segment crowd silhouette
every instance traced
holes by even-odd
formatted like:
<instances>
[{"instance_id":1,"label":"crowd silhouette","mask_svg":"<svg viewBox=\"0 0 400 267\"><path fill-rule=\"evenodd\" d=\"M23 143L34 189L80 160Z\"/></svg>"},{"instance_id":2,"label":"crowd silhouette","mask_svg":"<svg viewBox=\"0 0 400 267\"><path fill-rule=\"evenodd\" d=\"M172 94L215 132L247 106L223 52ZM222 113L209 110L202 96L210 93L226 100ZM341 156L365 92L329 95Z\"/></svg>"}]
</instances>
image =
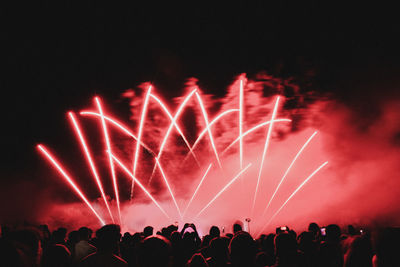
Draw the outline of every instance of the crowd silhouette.
<instances>
[{"instance_id":1,"label":"crowd silhouette","mask_svg":"<svg viewBox=\"0 0 400 267\"><path fill-rule=\"evenodd\" d=\"M232 233L224 233L216 226L212 226L207 235L200 237L195 225L186 223L180 232L175 224L165 227L155 233L152 226L145 227L142 232L121 234L120 226L115 224L106 225L94 232L90 228L84 227L68 232L66 228L58 228L51 233L46 225L35 227L13 227L1 226L0 249L0 266L15 267L100 267L104 266L161 267L227 267L260 267L264 266L285 267L400 267L400 228L389 228L377 229L371 232L364 229L356 230L351 224L344 232L338 225L332 224L321 228L315 223L310 223L307 231L298 234L287 226L276 228L275 233L263 234L255 239L237 223L232 226Z\"/></svg>"}]
</instances>

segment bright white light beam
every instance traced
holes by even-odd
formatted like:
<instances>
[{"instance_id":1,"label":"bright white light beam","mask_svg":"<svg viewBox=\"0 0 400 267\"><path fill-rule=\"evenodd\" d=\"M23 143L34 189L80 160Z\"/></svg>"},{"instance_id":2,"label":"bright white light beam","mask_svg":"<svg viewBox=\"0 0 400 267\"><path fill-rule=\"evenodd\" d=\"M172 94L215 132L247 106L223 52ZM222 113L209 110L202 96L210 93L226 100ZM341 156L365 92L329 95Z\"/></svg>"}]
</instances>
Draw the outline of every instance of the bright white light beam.
<instances>
[{"instance_id":1,"label":"bright white light beam","mask_svg":"<svg viewBox=\"0 0 400 267\"><path fill-rule=\"evenodd\" d=\"M109 153L114 160L131 178L131 179L135 181L138 185L145 193L154 203L160 210L168 219L172 219L170 217L160 205L154 198L151 194L143 185L127 168L121 161L109 152Z\"/></svg>"},{"instance_id":2,"label":"bright white light beam","mask_svg":"<svg viewBox=\"0 0 400 267\"><path fill-rule=\"evenodd\" d=\"M105 204L111 218L114 223L114 219L110 208L100 179L98 174L90 152L88 147L87 146L85 139L82 133L79 125L73 113L74 112L69 112L68 114L73 125L75 129L75 131L79 138L82 147L86 155L86 158L90 166L93 176L94 177L97 184L100 192Z\"/></svg>"},{"instance_id":3,"label":"bright white light beam","mask_svg":"<svg viewBox=\"0 0 400 267\"><path fill-rule=\"evenodd\" d=\"M260 180L263 168L266 153L268 149L272 131L274 120L276 116L277 110L279 105L279 101L280 97L278 96L276 100L271 119L265 143L260 166L257 181L253 202L251 214L255 213L254 212L255 205L258 191Z\"/></svg>"},{"instance_id":4,"label":"bright white light beam","mask_svg":"<svg viewBox=\"0 0 400 267\"><path fill-rule=\"evenodd\" d=\"M104 135L105 140L107 149L110 152L108 156L112 179L115 195L117 206L119 219L120 223L122 222L121 217L120 204L118 188L116 177L113 160L112 161L111 154L111 147L109 138L108 133L107 126L104 119L103 112L99 97L95 97L95 99L101 118Z\"/></svg>"},{"instance_id":5,"label":"bright white light beam","mask_svg":"<svg viewBox=\"0 0 400 267\"><path fill-rule=\"evenodd\" d=\"M275 213L270 219L265 226L261 229L260 233L267 227L268 227L271 222L286 205L290 200L305 184L321 169L326 165L328 164L328 161L327 161L320 166L309 176L299 185L296 189L288 198L283 204Z\"/></svg>"},{"instance_id":6,"label":"bright white light beam","mask_svg":"<svg viewBox=\"0 0 400 267\"><path fill-rule=\"evenodd\" d=\"M233 183L251 166L251 163L249 163L246 167L239 172L229 183L225 185L223 189L221 189L209 203L195 216L194 220L199 217L200 214L204 212L219 196Z\"/></svg>"},{"instance_id":7,"label":"bright white light beam","mask_svg":"<svg viewBox=\"0 0 400 267\"><path fill-rule=\"evenodd\" d=\"M184 217L188 209L195 197L202 184L205 179L205 178L207 175L212 166L212 164L210 164L207 169L203 176L202 177L200 182L195 190L195 191L192 196L185 209L183 213L182 217Z\"/></svg>"},{"instance_id":8,"label":"bright white light beam","mask_svg":"<svg viewBox=\"0 0 400 267\"><path fill-rule=\"evenodd\" d=\"M209 125L208 116L201 98L199 94L196 91L196 96L198 100L202 113L204 118L207 130L209 135L210 141L212 147L218 163L220 168L222 168L222 167L217 150L215 146L214 139L210 129L211 128L207 126Z\"/></svg>"},{"instance_id":9,"label":"bright white light beam","mask_svg":"<svg viewBox=\"0 0 400 267\"><path fill-rule=\"evenodd\" d=\"M47 158L56 168L62 175L75 191L79 196L85 203L98 219L103 227L104 224L105 226L105 223L101 216L97 213L93 207L83 194L79 188L70 177L57 161L46 149L43 145L39 144L37 147Z\"/></svg>"},{"instance_id":10,"label":"bright white light beam","mask_svg":"<svg viewBox=\"0 0 400 267\"><path fill-rule=\"evenodd\" d=\"M287 175L296 161L308 144L313 138L317 133L317 131L315 131L298 152L293 160L289 166L284 174L275 190L270 199L267 205L262 214L262 216L264 216L270 205L275 196L281 185L285 179Z\"/></svg>"}]
</instances>

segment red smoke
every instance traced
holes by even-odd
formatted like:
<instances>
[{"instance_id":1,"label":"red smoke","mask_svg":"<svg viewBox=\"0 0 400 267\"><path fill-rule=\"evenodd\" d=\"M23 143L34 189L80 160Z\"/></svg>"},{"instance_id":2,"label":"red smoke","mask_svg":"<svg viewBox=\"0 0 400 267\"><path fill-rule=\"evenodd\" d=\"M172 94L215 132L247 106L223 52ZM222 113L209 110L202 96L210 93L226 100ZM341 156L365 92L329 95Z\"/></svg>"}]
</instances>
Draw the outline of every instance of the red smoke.
<instances>
[{"instance_id":1,"label":"red smoke","mask_svg":"<svg viewBox=\"0 0 400 267\"><path fill-rule=\"evenodd\" d=\"M154 158L171 123L171 119L154 99L149 99L140 140L148 147L140 149L135 175L170 216L168 220L138 185L134 187L133 200L129 201L131 178L115 164L120 189L122 226L126 229L141 230L145 225L164 226L175 221L197 223L206 230L211 225L229 226L238 219L251 218L250 229L252 233L257 233L267 225L266 230L270 230L279 225L287 225L297 228L303 228L311 221L316 221L320 224L337 223L369 224L395 224L400 222L397 200L400 190L398 175L400 171L400 136L400 102L393 101L381 107L380 117L361 125L359 114L355 114L350 108L328 98L300 94L297 86L287 81L260 74L254 81L241 74L229 87L225 96L220 98L204 94L194 78L188 81L185 96L196 90L176 122L192 147L198 136L215 117L230 109L234 110L219 119L205 134L192 153L174 126L159 161L165 173L164 178L157 166L153 175ZM136 141L107 121L107 127L111 132L112 152L133 174ZM268 124L243 137L241 152L239 140L224 153L225 149L238 138L239 134L271 119L278 94L281 101L275 118L292 120L274 122L271 131L271 139L266 152L256 197L255 192L269 127ZM123 95L131 100L133 127L128 127L137 138L142 112L143 103L149 84L143 84L141 92L130 90ZM42 220L49 222L54 216L75 218L70 212L77 206L86 209L83 205L77 204L55 205ZM264 214L265 209L287 169L298 152L315 131L318 131L292 166ZM175 197L179 211L183 212L210 163L212 166L182 220L171 197ZM326 161L330 162L317 173L280 209L285 202L304 180ZM184 98L180 97L167 105L173 117ZM240 154L242 154L244 168L251 163L250 167L230 185L231 179L240 172ZM242 130L240 126L240 80L243 84ZM100 200L94 205L107 219L107 209ZM104 148L101 163L107 164L108 153ZM94 223L82 221L79 212L75 221L81 224ZM111 179L108 171L101 173L102 179ZM115 199L112 188L106 190L110 198ZM151 93L156 96L157 88L153 87ZM117 205L112 200L112 209L117 209ZM113 112L104 111L108 117ZM204 105L203 111L198 96ZM255 199L254 212L251 210Z\"/></svg>"}]
</instances>

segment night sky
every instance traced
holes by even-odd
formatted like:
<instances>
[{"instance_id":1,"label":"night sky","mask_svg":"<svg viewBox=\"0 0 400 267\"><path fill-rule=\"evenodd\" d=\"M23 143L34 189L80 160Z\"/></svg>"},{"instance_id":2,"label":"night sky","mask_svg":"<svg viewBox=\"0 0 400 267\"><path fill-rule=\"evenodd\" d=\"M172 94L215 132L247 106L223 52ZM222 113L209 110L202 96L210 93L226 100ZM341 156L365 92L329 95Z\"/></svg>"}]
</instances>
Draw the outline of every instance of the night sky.
<instances>
[{"instance_id":1,"label":"night sky","mask_svg":"<svg viewBox=\"0 0 400 267\"><path fill-rule=\"evenodd\" d=\"M1 107L2 113L1 141L2 155L0 176L4 185L18 181L35 179L44 164L35 150L35 145L41 142L61 151L70 146L74 139L64 113L69 110L79 110L92 104L92 96L97 95L104 97L109 107L118 113L117 107L121 105L120 115L127 118L129 105L121 97L121 93L146 81L153 82L166 99L180 94L187 78L196 77L206 92L221 95L235 76L243 72L253 75L262 70L280 77L296 77L300 81L307 79L311 84L308 89L331 94L362 114L368 115L374 108L375 102L398 96L400 65L400 52L398 10L389 6L339 4L335 2L304 5L303 0L293 5L282 1L243 1L239 4L218 4L199 1L190 4L162 4L154 2L105 5L94 3L65 4L56 2L47 4L33 2L26 5L10 6L2 9L1 54L2 73L1 90Z\"/></svg>"}]
</instances>

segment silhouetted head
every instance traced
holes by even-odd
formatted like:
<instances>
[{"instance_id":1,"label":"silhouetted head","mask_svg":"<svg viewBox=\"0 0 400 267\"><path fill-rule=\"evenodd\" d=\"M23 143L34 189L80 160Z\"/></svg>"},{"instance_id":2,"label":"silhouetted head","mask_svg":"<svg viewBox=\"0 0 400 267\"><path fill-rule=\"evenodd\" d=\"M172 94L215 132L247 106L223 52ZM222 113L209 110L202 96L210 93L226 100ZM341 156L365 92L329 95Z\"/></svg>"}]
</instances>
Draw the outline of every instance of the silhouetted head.
<instances>
[{"instance_id":1,"label":"silhouetted head","mask_svg":"<svg viewBox=\"0 0 400 267\"><path fill-rule=\"evenodd\" d=\"M213 226L210 228L209 235L213 237L211 238L219 237L220 235L220 231L218 227L217 226Z\"/></svg>"},{"instance_id":2,"label":"silhouetted head","mask_svg":"<svg viewBox=\"0 0 400 267\"><path fill-rule=\"evenodd\" d=\"M249 233L240 231L235 234L230 243L229 248L229 252L231 261L234 266L254 266L255 258L257 251L256 243L250 235Z\"/></svg>"},{"instance_id":3,"label":"silhouetted head","mask_svg":"<svg viewBox=\"0 0 400 267\"><path fill-rule=\"evenodd\" d=\"M352 236L357 234L356 230L353 225L348 225L348 234Z\"/></svg>"},{"instance_id":4,"label":"silhouetted head","mask_svg":"<svg viewBox=\"0 0 400 267\"><path fill-rule=\"evenodd\" d=\"M79 236L79 240L83 240L87 241L89 240L91 236L91 232L89 228L85 227L81 227L78 231Z\"/></svg>"},{"instance_id":5,"label":"silhouetted head","mask_svg":"<svg viewBox=\"0 0 400 267\"><path fill-rule=\"evenodd\" d=\"M187 264L188 267L207 267L209 266L207 262L202 255L203 254L197 253L195 253L189 260Z\"/></svg>"},{"instance_id":6,"label":"silhouetted head","mask_svg":"<svg viewBox=\"0 0 400 267\"><path fill-rule=\"evenodd\" d=\"M326 227L326 241L330 243L339 243L340 241L341 234L341 230L339 226L335 224L331 224Z\"/></svg>"},{"instance_id":7,"label":"silhouetted head","mask_svg":"<svg viewBox=\"0 0 400 267\"><path fill-rule=\"evenodd\" d=\"M309 224L308 229L309 232L313 233L314 237L316 237L320 232L320 228L317 223L313 222Z\"/></svg>"},{"instance_id":8,"label":"silhouetted head","mask_svg":"<svg viewBox=\"0 0 400 267\"><path fill-rule=\"evenodd\" d=\"M142 267L165 267L169 265L171 254L171 245L169 241L165 237L157 235L158 236L150 236L144 239L140 244L138 254L138 265Z\"/></svg>"},{"instance_id":9,"label":"silhouetted head","mask_svg":"<svg viewBox=\"0 0 400 267\"><path fill-rule=\"evenodd\" d=\"M151 226L146 226L143 231L144 237L147 237L153 235L153 227Z\"/></svg>"},{"instance_id":10,"label":"silhouetted head","mask_svg":"<svg viewBox=\"0 0 400 267\"><path fill-rule=\"evenodd\" d=\"M295 256L297 253L297 243L295 238L291 234L287 233L281 233L277 235L276 235L274 243L275 245L275 251L276 257L282 259L286 259Z\"/></svg>"},{"instance_id":11,"label":"silhouetted head","mask_svg":"<svg viewBox=\"0 0 400 267\"><path fill-rule=\"evenodd\" d=\"M233 226L233 232L236 233L240 231L242 231L242 225L239 223L235 223Z\"/></svg>"},{"instance_id":12,"label":"silhouetted head","mask_svg":"<svg viewBox=\"0 0 400 267\"><path fill-rule=\"evenodd\" d=\"M97 247L99 252L106 253L112 253L118 246L121 236L120 230L120 226L115 224L110 224L102 227L100 229L96 231L97 243Z\"/></svg>"}]
</instances>

